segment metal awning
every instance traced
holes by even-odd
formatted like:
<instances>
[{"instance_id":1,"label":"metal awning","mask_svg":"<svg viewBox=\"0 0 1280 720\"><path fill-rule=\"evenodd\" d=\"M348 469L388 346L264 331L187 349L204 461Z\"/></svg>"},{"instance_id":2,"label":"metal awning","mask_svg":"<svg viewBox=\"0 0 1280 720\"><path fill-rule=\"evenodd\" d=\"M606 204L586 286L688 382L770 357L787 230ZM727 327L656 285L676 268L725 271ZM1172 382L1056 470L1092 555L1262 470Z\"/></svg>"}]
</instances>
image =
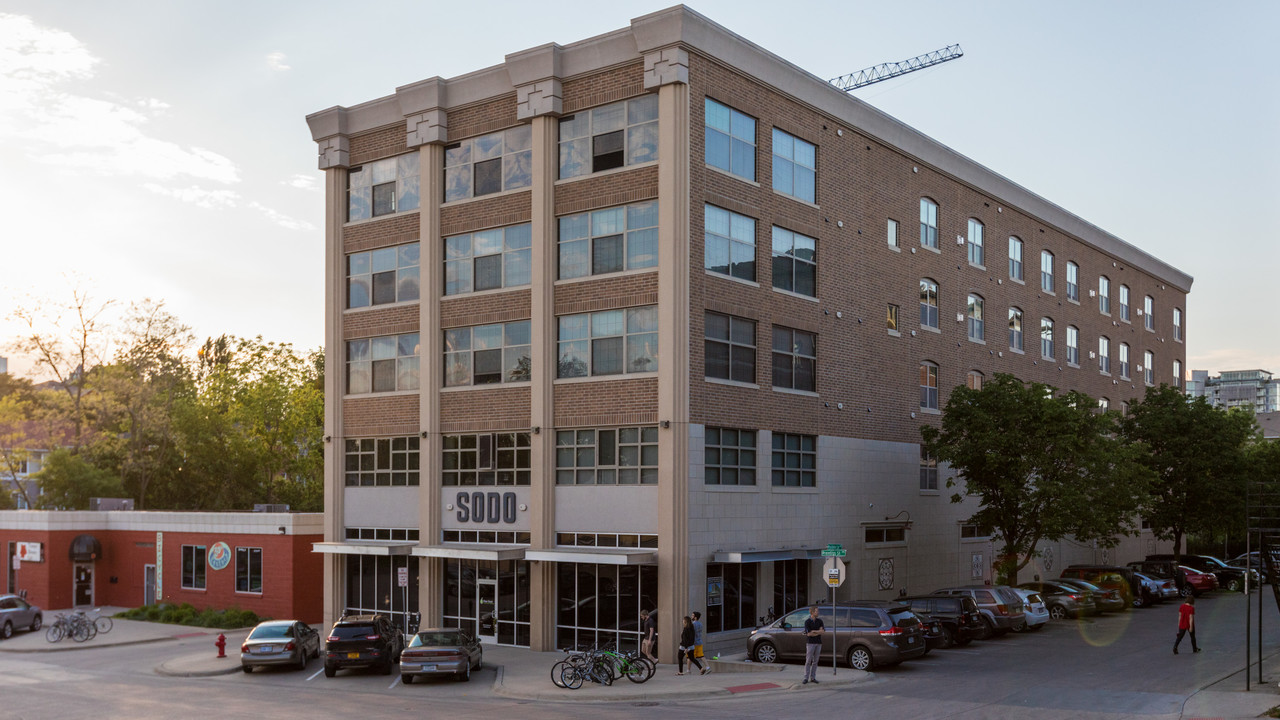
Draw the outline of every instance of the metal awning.
<instances>
[{"instance_id":1,"label":"metal awning","mask_svg":"<svg viewBox=\"0 0 1280 720\"><path fill-rule=\"evenodd\" d=\"M324 542L312 543L314 552L329 554L394 556L409 555L417 543L412 541L345 541L343 542Z\"/></svg>"},{"instance_id":2,"label":"metal awning","mask_svg":"<svg viewBox=\"0 0 1280 720\"><path fill-rule=\"evenodd\" d=\"M74 538L69 550L69 559L73 562L92 562L102 558L102 550L101 543L91 534L81 534Z\"/></svg>"},{"instance_id":3,"label":"metal awning","mask_svg":"<svg viewBox=\"0 0 1280 720\"><path fill-rule=\"evenodd\" d=\"M805 560L820 559L822 550L818 548L796 548L794 549L758 549L727 551L718 551L713 554L712 561L718 563L730 563L735 564L769 562L799 559Z\"/></svg>"},{"instance_id":4,"label":"metal awning","mask_svg":"<svg viewBox=\"0 0 1280 720\"><path fill-rule=\"evenodd\" d=\"M435 557L453 559L469 559L491 561L518 560L525 559L527 546L523 545L493 544L456 544L446 544L414 547L411 554L420 557Z\"/></svg>"},{"instance_id":5,"label":"metal awning","mask_svg":"<svg viewBox=\"0 0 1280 720\"><path fill-rule=\"evenodd\" d=\"M573 548L533 549L526 550L524 560L536 561L574 563L589 563L615 565L650 565L657 564L657 551L651 549L637 550L591 547L571 547Z\"/></svg>"}]
</instances>

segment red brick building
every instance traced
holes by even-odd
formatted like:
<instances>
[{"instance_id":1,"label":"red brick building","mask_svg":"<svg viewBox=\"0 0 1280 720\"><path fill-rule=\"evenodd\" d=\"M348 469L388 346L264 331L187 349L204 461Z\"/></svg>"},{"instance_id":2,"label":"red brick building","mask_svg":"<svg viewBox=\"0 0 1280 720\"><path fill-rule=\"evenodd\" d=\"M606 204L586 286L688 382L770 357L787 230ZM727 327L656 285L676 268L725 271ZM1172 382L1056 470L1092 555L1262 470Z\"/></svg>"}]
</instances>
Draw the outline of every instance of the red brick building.
<instances>
[{"instance_id":1,"label":"red brick building","mask_svg":"<svg viewBox=\"0 0 1280 720\"><path fill-rule=\"evenodd\" d=\"M321 539L322 515L293 513L110 511L24 511L0 511L0 545L8 559L4 588L7 592L26 591L28 601L47 609L109 605L134 607L159 601L190 604L198 609L240 607L265 617L294 618L316 623L322 619L322 564L311 545Z\"/></svg>"}]
</instances>

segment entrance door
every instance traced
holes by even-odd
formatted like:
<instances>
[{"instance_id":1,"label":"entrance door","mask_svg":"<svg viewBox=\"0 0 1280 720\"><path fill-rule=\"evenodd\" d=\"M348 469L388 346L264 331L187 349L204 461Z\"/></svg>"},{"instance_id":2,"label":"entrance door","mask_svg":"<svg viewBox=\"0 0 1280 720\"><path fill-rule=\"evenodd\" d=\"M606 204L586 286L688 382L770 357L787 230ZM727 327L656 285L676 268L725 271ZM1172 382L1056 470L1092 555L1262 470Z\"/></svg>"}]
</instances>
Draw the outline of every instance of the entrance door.
<instances>
[{"instance_id":1,"label":"entrance door","mask_svg":"<svg viewBox=\"0 0 1280 720\"><path fill-rule=\"evenodd\" d=\"M89 564L76 564L73 569L74 587L74 606L78 607L85 606L90 606L94 604L93 570L93 566Z\"/></svg>"},{"instance_id":2,"label":"entrance door","mask_svg":"<svg viewBox=\"0 0 1280 720\"><path fill-rule=\"evenodd\" d=\"M143 605L154 605L156 601L156 566L153 564L144 565L144 592Z\"/></svg>"},{"instance_id":3,"label":"entrance door","mask_svg":"<svg viewBox=\"0 0 1280 720\"><path fill-rule=\"evenodd\" d=\"M496 643L497 618L496 613L497 581L490 579L482 579L477 581L477 636L482 643L491 644Z\"/></svg>"}]
</instances>

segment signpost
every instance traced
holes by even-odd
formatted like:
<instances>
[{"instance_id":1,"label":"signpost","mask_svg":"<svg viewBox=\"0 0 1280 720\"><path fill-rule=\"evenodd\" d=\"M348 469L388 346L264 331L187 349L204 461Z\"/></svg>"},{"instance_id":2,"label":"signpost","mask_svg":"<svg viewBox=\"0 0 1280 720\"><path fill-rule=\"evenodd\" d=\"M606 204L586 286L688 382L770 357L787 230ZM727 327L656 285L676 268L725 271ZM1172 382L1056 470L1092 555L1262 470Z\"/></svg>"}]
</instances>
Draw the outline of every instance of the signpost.
<instances>
[{"instance_id":1,"label":"signpost","mask_svg":"<svg viewBox=\"0 0 1280 720\"><path fill-rule=\"evenodd\" d=\"M838 629L838 620L835 590L842 585L845 580L845 563L838 559L847 555L842 545L838 544L828 544L826 549L821 552L826 559L823 576L831 589L832 619L833 676L836 675L837 669Z\"/></svg>"},{"instance_id":2,"label":"signpost","mask_svg":"<svg viewBox=\"0 0 1280 720\"><path fill-rule=\"evenodd\" d=\"M407 633L409 626L409 614L410 616L409 599L408 580L409 568L406 566L397 568L397 583L398 587L403 588L404 602L404 626L403 630Z\"/></svg>"}]
</instances>

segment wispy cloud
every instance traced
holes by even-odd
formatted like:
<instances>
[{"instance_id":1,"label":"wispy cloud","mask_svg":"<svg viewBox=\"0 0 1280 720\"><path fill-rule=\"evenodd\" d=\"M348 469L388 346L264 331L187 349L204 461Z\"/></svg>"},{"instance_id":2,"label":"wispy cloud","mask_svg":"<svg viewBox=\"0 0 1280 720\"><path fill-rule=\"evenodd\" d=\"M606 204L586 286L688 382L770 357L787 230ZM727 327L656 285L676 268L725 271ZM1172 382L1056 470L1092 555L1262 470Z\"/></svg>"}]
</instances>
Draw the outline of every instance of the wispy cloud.
<instances>
[{"instance_id":1,"label":"wispy cloud","mask_svg":"<svg viewBox=\"0 0 1280 720\"><path fill-rule=\"evenodd\" d=\"M148 135L150 118L170 107L156 98L124 99L104 90L94 94L66 89L94 78L94 67L100 62L83 43L67 32L38 25L30 17L0 13L0 73L0 139L17 139L31 159L76 171L115 176L133 176L165 181L181 176L227 184L238 182L239 173L233 161L208 149L183 145Z\"/></svg>"},{"instance_id":2,"label":"wispy cloud","mask_svg":"<svg viewBox=\"0 0 1280 720\"><path fill-rule=\"evenodd\" d=\"M293 175L280 183L294 188L311 191L319 191L319 185L314 175L298 173Z\"/></svg>"},{"instance_id":3,"label":"wispy cloud","mask_svg":"<svg viewBox=\"0 0 1280 720\"><path fill-rule=\"evenodd\" d=\"M290 230L305 231L313 231L317 229L315 225L305 221L299 220L254 201L249 203L249 207L253 208L263 213L269 220L282 227Z\"/></svg>"},{"instance_id":4,"label":"wispy cloud","mask_svg":"<svg viewBox=\"0 0 1280 720\"><path fill-rule=\"evenodd\" d=\"M235 207L240 199L240 195L236 191L222 189L216 190L209 190L195 186L184 188L174 188L166 187L153 183L145 183L144 188L156 194L180 200L204 208L226 208Z\"/></svg>"},{"instance_id":5,"label":"wispy cloud","mask_svg":"<svg viewBox=\"0 0 1280 720\"><path fill-rule=\"evenodd\" d=\"M266 55L266 60L269 67L277 71L287 71L291 69L291 66L285 63L286 53L276 51Z\"/></svg>"}]
</instances>

